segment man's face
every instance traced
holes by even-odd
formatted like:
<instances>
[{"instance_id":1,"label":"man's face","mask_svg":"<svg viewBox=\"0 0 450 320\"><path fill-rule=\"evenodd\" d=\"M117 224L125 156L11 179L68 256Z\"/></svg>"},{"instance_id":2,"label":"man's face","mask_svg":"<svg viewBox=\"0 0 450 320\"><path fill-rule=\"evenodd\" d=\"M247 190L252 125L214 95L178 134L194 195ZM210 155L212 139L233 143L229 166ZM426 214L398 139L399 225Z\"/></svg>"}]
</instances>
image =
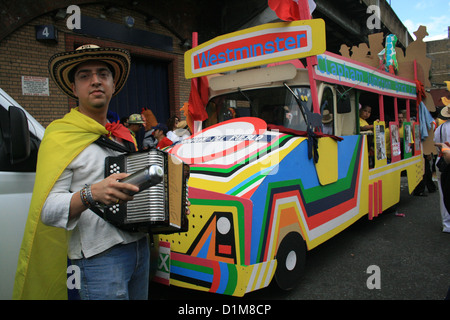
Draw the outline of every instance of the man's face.
<instances>
[{"instance_id":1,"label":"man's face","mask_svg":"<svg viewBox=\"0 0 450 320\"><path fill-rule=\"evenodd\" d=\"M153 133L154 137L158 139L162 137L163 131L159 129L155 129Z\"/></svg>"},{"instance_id":2,"label":"man's face","mask_svg":"<svg viewBox=\"0 0 450 320\"><path fill-rule=\"evenodd\" d=\"M72 86L72 90L79 100L79 105L80 109L101 109L106 107L107 109L112 96L115 91L115 83L114 85L112 74L108 67L105 63L98 61L89 61L84 63L83 63L78 66L74 76L74 82Z\"/></svg>"},{"instance_id":3,"label":"man's face","mask_svg":"<svg viewBox=\"0 0 450 320\"><path fill-rule=\"evenodd\" d=\"M129 124L128 127L130 130L136 133L138 132L142 125L143 124Z\"/></svg>"}]
</instances>

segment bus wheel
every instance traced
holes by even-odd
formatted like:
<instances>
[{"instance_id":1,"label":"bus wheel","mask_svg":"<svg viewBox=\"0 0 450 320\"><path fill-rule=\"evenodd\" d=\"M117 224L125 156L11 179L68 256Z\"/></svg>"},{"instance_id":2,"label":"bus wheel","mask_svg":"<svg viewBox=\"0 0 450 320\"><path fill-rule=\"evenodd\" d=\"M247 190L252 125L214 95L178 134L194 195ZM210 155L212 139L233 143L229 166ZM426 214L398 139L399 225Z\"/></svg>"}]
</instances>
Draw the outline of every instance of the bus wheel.
<instances>
[{"instance_id":1,"label":"bus wheel","mask_svg":"<svg viewBox=\"0 0 450 320\"><path fill-rule=\"evenodd\" d=\"M283 290L289 290L295 287L295 286L300 280L303 274L305 268L306 250L306 245L301 235L296 232L291 232L285 236L280 244L276 255L277 263L277 268L275 274L275 280L279 288Z\"/></svg>"}]
</instances>

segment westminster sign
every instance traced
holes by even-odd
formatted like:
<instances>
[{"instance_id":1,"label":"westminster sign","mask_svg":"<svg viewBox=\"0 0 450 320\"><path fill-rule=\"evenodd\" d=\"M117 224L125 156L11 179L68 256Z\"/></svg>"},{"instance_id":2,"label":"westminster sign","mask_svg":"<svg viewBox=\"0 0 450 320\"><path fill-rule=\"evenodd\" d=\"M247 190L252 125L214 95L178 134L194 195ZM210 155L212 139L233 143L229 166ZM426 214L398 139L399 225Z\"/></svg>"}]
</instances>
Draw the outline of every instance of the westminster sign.
<instances>
[{"instance_id":1,"label":"westminster sign","mask_svg":"<svg viewBox=\"0 0 450 320\"><path fill-rule=\"evenodd\" d=\"M325 34L325 22L321 19L307 20L265 24L217 37L186 52L185 57L185 75L187 79L211 74L258 66L266 64L317 55L325 52L326 47Z\"/></svg>"}]
</instances>

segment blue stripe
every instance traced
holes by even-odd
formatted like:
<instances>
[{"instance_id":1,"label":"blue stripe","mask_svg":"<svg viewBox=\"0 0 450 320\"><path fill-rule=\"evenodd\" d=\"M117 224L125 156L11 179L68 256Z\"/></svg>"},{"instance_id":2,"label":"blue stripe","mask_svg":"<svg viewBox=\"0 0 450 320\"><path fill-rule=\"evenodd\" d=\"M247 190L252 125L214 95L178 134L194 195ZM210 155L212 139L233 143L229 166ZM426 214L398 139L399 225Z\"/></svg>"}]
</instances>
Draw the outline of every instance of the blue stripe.
<instances>
[{"instance_id":1,"label":"blue stripe","mask_svg":"<svg viewBox=\"0 0 450 320\"><path fill-rule=\"evenodd\" d=\"M228 282L228 281L229 276L228 267L226 263L219 262L220 270L220 284L216 292L222 294L225 292Z\"/></svg>"},{"instance_id":2,"label":"blue stripe","mask_svg":"<svg viewBox=\"0 0 450 320\"><path fill-rule=\"evenodd\" d=\"M175 266L172 265L171 268L170 272L176 274L182 275L190 278L197 279L207 282L212 283L213 279L213 275L197 271L184 268Z\"/></svg>"},{"instance_id":3,"label":"blue stripe","mask_svg":"<svg viewBox=\"0 0 450 320\"><path fill-rule=\"evenodd\" d=\"M199 252L197 256L197 257L201 258L205 258L206 260L208 252L212 235L212 232L208 237L203 246Z\"/></svg>"}]
</instances>

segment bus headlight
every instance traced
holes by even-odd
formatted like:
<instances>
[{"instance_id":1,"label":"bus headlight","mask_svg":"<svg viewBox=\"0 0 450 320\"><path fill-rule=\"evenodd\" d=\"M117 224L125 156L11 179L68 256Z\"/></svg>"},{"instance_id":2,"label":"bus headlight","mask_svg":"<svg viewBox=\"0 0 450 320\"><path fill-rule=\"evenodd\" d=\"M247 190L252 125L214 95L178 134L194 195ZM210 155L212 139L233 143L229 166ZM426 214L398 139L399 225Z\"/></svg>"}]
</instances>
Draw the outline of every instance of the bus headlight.
<instances>
[{"instance_id":1,"label":"bus headlight","mask_svg":"<svg viewBox=\"0 0 450 320\"><path fill-rule=\"evenodd\" d=\"M219 218L217 222L217 229L221 235L227 235L231 228L231 224L230 220L226 217L223 216Z\"/></svg>"}]
</instances>

